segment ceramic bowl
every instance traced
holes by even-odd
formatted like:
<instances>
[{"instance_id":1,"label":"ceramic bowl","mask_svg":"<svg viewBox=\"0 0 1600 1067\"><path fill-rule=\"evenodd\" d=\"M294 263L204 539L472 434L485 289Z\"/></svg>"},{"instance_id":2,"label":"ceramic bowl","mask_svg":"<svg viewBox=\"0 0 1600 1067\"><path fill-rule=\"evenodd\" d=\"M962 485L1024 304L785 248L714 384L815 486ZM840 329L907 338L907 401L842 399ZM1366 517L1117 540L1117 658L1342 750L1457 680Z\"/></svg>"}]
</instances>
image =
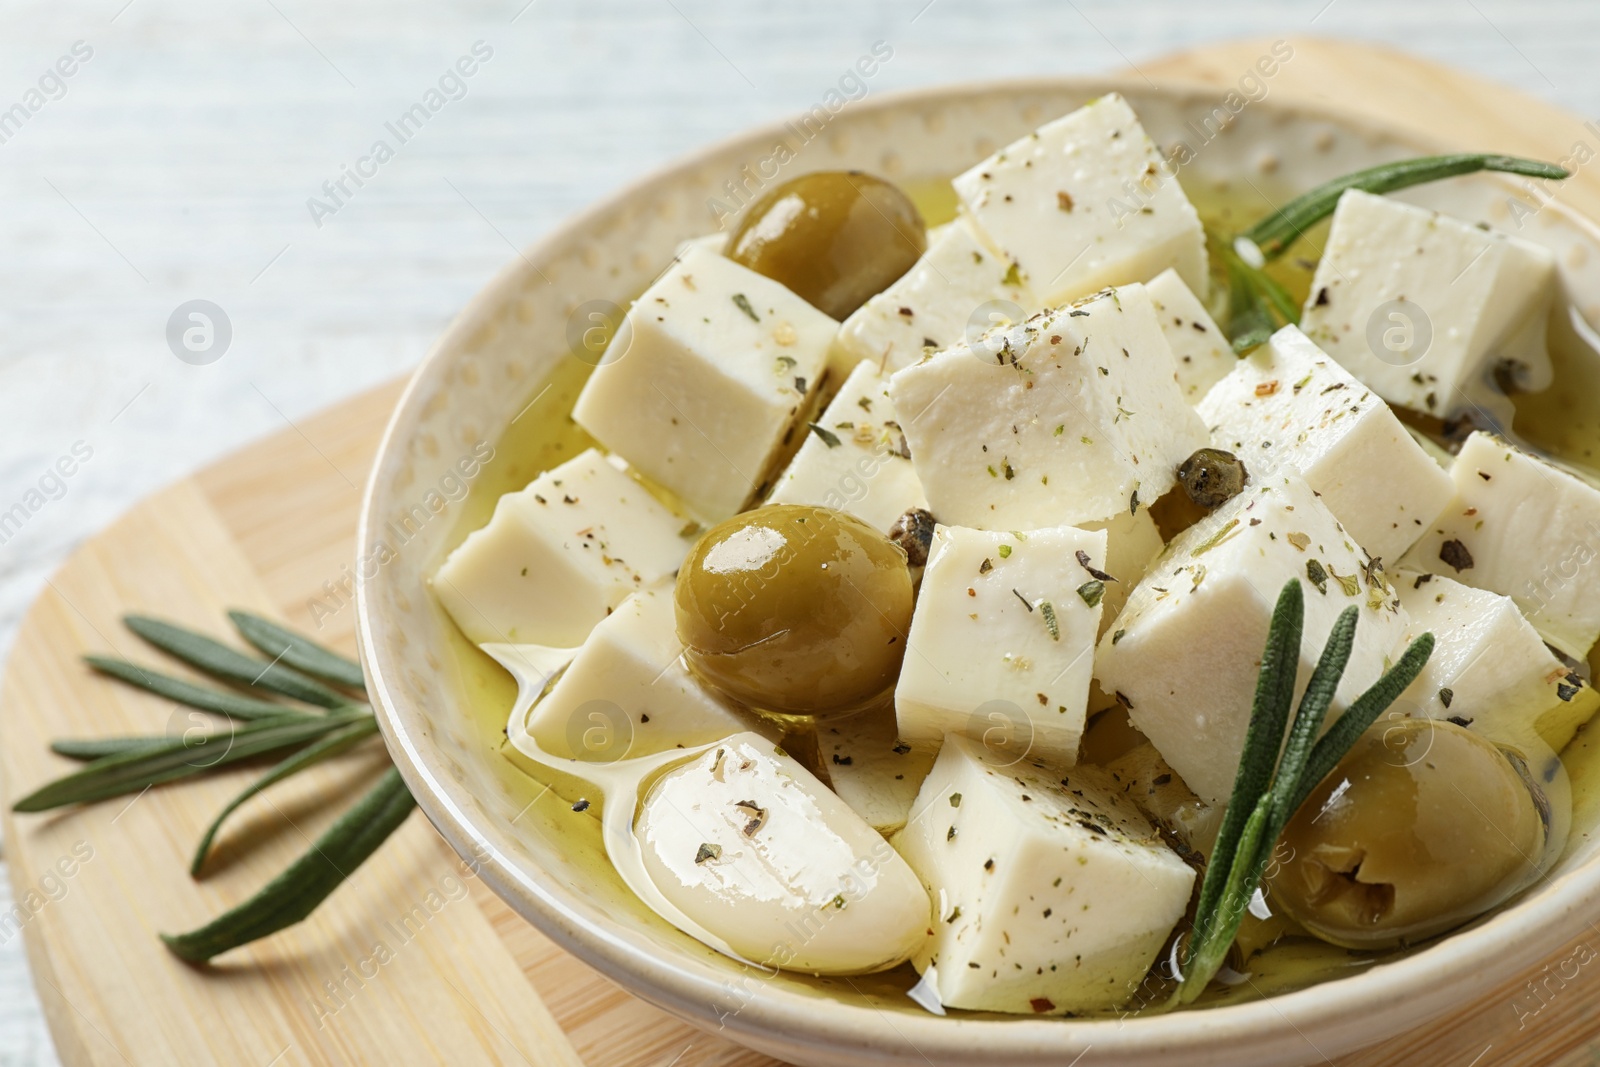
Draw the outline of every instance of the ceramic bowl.
<instances>
[{"instance_id":1,"label":"ceramic bowl","mask_svg":"<svg viewBox=\"0 0 1600 1067\"><path fill-rule=\"evenodd\" d=\"M798 1064L1065 1064L1092 1048L1091 1063L1227 1065L1313 1061L1383 1039L1466 1002L1564 945L1600 893L1600 844L1582 840L1550 878L1513 905L1413 955L1299 992L1201 1011L1106 1021L930 1015L903 997L904 975L832 981L748 971L674 930L643 908L607 869L596 832L578 826L560 786L542 798L500 752L502 712L467 714L486 694L461 665L462 642L428 590L427 577L466 531L452 516L417 523L418 505L479 442L495 442L569 353L569 317L587 300L625 302L648 285L684 239L714 230L713 201L732 206L731 191L819 169L860 168L903 182L949 177L1031 129L1111 89L1123 92L1160 145L1184 141L1193 156L1178 174L1187 188L1220 190L1260 214L1272 200L1357 168L1442 147L1335 114L1259 100L1233 116L1219 110L1217 93L1130 80L1061 78L945 88L854 101L826 120L775 124L715 145L645 177L580 214L516 258L462 311L418 370L389 424L365 500L360 533L363 560L379 554L398 528L410 531L392 558L364 570L359 587L360 638L371 691L390 751L421 807L454 849L476 862L486 883L538 929L631 992L692 1023ZM1566 286L1594 321L1600 321L1600 244L1594 227L1552 205L1520 231L1558 250ZM1483 175L1412 191L1407 197L1470 218L1506 224L1509 186ZM779 143L796 151L774 175Z\"/></svg>"}]
</instances>

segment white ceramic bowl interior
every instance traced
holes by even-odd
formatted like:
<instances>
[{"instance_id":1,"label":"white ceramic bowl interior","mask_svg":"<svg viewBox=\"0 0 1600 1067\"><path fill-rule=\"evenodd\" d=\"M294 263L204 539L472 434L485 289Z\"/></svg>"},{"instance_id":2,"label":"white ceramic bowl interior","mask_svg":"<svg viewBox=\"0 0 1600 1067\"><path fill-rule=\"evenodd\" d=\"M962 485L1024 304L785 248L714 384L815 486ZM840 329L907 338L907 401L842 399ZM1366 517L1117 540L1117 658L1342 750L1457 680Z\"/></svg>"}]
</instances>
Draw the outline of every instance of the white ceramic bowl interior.
<instances>
[{"instance_id":1,"label":"white ceramic bowl interior","mask_svg":"<svg viewBox=\"0 0 1600 1067\"><path fill-rule=\"evenodd\" d=\"M561 361L569 359L568 317L579 304L595 299L626 303L664 267L680 240L717 228L707 204L771 156L780 140L795 144L790 128L777 123L704 150L601 201L514 260L456 319L418 371L391 421L367 494L360 535L363 559L385 542L396 554L359 583L360 637L374 699L390 750L424 811L456 851L479 862L483 879L528 921L632 992L694 1023L801 1064L1074 1063L1152 1064L1178 1054L1187 1065L1310 1062L1388 1037L1485 991L1506 975L1557 950L1600 901L1600 844L1582 840L1552 875L1517 904L1418 953L1321 986L1258 1002L1122 1021L932 1016L902 997L903 976L825 980L749 971L680 934L644 909L607 869L596 830L573 830L571 786L560 786L529 806L539 790L499 752L504 709L468 714L485 694L459 666L462 643L425 584L440 560L464 535L456 508L417 527L415 507L479 442L495 443ZM950 176L1035 127L1112 88L1125 94L1158 144L1186 141L1195 154L1179 176L1190 189L1219 188L1254 208L1356 168L1441 148L1337 116L1263 101L1249 104L1216 134L1216 93L1112 79L1049 79L947 88L865 100L845 106L778 176L778 180L817 169L861 168L905 183ZM1600 241L1593 226L1553 205L1518 231L1558 250L1567 287L1591 321L1600 321ZM1410 192L1408 199L1509 228L1508 184L1475 175ZM402 547L389 531L410 516L412 532Z\"/></svg>"}]
</instances>

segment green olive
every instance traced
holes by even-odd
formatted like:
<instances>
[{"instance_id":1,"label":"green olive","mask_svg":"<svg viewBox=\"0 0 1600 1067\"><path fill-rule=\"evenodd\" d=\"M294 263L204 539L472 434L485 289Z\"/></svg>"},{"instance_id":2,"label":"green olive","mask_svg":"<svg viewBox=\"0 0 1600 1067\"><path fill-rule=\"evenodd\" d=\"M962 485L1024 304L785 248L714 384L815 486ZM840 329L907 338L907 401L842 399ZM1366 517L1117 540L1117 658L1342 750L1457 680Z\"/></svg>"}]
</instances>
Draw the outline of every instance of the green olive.
<instances>
[{"instance_id":1,"label":"green olive","mask_svg":"<svg viewBox=\"0 0 1600 1067\"><path fill-rule=\"evenodd\" d=\"M897 680L912 608L911 580L905 552L862 521L830 509L793 505L772 505L735 516L708 530L691 550L678 575L675 593L676 626L690 669L706 684L757 710L789 716L825 716L859 710L884 699Z\"/></svg>"},{"instance_id":2,"label":"green olive","mask_svg":"<svg viewBox=\"0 0 1600 1067\"><path fill-rule=\"evenodd\" d=\"M926 250L926 229L914 203L895 185L859 171L826 171L804 175L781 184L752 204L728 242L729 258L779 282L828 315L841 320L902 276Z\"/></svg>"},{"instance_id":3,"label":"green olive","mask_svg":"<svg viewBox=\"0 0 1600 1067\"><path fill-rule=\"evenodd\" d=\"M1280 849L1288 856L1270 881L1270 899L1315 936L1344 947L1370 949L1412 943L1453 928L1495 906L1528 883L1539 871L1548 833L1544 796L1513 755L1480 736L1446 721L1410 719L1373 726L1311 794L1286 827Z\"/></svg>"}]
</instances>

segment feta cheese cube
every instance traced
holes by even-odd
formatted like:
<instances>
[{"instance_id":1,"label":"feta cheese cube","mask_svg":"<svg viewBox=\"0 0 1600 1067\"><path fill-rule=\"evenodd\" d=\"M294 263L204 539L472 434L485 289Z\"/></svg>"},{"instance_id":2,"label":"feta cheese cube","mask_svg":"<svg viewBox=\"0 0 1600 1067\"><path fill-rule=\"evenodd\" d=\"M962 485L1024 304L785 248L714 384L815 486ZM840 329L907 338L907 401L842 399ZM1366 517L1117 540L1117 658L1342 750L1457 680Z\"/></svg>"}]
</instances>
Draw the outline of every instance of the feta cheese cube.
<instances>
[{"instance_id":1,"label":"feta cheese cube","mask_svg":"<svg viewBox=\"0 0 1600 1067\"><path fill-rule=\"evenodd\" d=\"M1388 406L1291 324L1241 360L1203 399L1197 409L1211 429L1212 444L1235 453L1254 475L1268 475L1285 464L1295 468L1360 546L1373 556L1394 562L1424 532L1426 524L1443 508L1451 493L1450 478L1416 443Z\"/></svg>"},{"instance_id":2,"label":"feta cheese cube","mask_svg":"<svg viewBox=\"0 0 1600 1067\"><path fill-rule=\"evenodd\" d=\"M940 525L937 529L913 615L895 698L900 737L910 742L937 741L945 734L962 733L1014 751L1073 765L1084 724L1093 653L1105 584L1091 576L1087 567L1103 568L1107 535L1066 526L1034 530L1025 534L985 531Z\"/></svg>"},{"instance_id":3,"label":"feta cheese cube","mask_svg":"<svg viewBox=\"0 0 1600 1067\"><path fill-rule=\"evenodd\" d=\"M1405 642L1431 631L1437 644L1422 672L1395 704L1401 713L1453 721L1498 742L1515 746L1532 755L1545 748L1559 753L1600 705L1600 697L1549 650L1510 598L1432 574L1401 571L1393 580L1411 623Z\"/></svg>"},{"instance_id":4,"label":"feta cheese cube","mask_svg":"<svg viewBox=\"0 0 1600 1067\"><path fill-rule=\"evenodd\" d=\"M856 365L778 480L768 502L821 506L848 512L883 533L908 509L926 507L926 500L910 458L886 380L871 363L864 362Z\"/></svg>"},{"instance_id":5,"label":"feta cheese cube","mask_svg":"<svg viewBox=\"0 0 1600 1067\"><path fill-rule=\"evenodd\" d=\"M680 534L684 523L631 477L608 462L598 450L591 449L539 476L523 490L502 495L488 524L472 533L451 553L432 580L432 588L461 631L474 643L512 643L571 647L582 643L593 627L630 594L676 571L690 545Z\"/></svg>"},{"instance_id":6,"label":"feta cheese cube","mask_svg":"<svg viewBox=\"0 0 1600 1067\"><path fill-rule=\"evenodd\" d=\"M963 208L992 245L1016 261L1033 293L1047 306L1113 286L1146 281L1170 267L1197 293L1205 293L1207 280L1204 234L1198 215L1124 98L1112 92L1012 143L953 180Z\"/></svg>"},{"instance_id":7,"label":"feta cheese cube","mask_svg":"<svg viewBox=\"0 0 1600 1067\"><path fill-rule=\"evenodd\" d=\"M1510 596L1544 640L1574 659L1584 659L1600 634L1600 567L1594 566L1600 551L1600 489L1493 436L1482 432L1471 434L1459 452L1450 471L1455 493L1402 562L1413 569L1440 572L1464 584Z\"/></svg>"},{"instance_id":8,"label":"feta cheese cube","mask_svg":"<svg viewBox=\"0 0 1600 1067\"><path fill-rule=\"evenodd\" d=\"M1171 350L1161 332L1147 289L1134 283L1046 313L971 345L959 344L895 374L889 386L932 512L942 521L986 529L1023 529L1106 520L1155 500L1174 485L1177 465L1208 441L1203 421L1183 399L1176 382Z\"/></svg>"},{"instance_id":9,"label":"feta cheese cube","mask_svg":"<svg viewBox=\"0 0 1600 1067\"><path fill-rule=\"evenodd\" d=\"M1138 808L1180 855L1190 858L1209 856L1220 830L1224 807L1202 802L1152 745L1146 741L1109 763L1105 768L1124 796Z\"/></svg>"},{"instance_id":10,"label":"feta cheese cube","mask_svg":"<svg viewBox=\"0 0 1600 1067\"><path fill-rule=\"evenodd\" d=\"M670 904L743 957L763 964L816 974L860 974L888 969L905 960L925 939L931 904L916 875L885 840L798 763L756 734L738 734L656 780L642 806L635 832L649 876Z\"/></svg>"},{"instance_id":11,"label":"feta cheese cube","mask_svg":"<svg viewBox=\"0 0 1600 1067\"><path fill-rule=\"evenodd\" d=\"M893 709L885 707L819 726L819 752L829 774L833 791L872 827L886 836L904 826L916 794L938 754L938 742L906 742L899 738Z\"/></svg>"},{"instance_id":12,"label":"feta cheese cube","mask_svg":"<svg viewBox=\"0 0 1600 1067\"><path fill-rule=\"evenodd\" d=\"M1407 627L1407 617L1379 570L1363 568L1367 559L1297 472L1286 469L1259 480L1173 540L1130 597L1111 634L1099 643L1095 671L1099 685L1127 708L1132 721L1203 802L1216 805L1228 799L1241 753L1270 617L1283 584L1293 578L1305 587L1305 625L1297 685L1302 691L1339 613L1351 603L1362 607L1352 654L1330 713L1330 720L1380 676Z\"/></svg>"},{"instance_id":13,"label":"feta cheese cube","mask_svg":"<svg viewBox=\"0 0 1600 1067\"><path fill-rule=\"evenodd\" d=\"M1300 323L1307 335L1388 402L1443 417L1476 405L1509 419L1509 405L1491 380L1497 363L1507 362L1526 390L1537 391L1549 386L1554 373L1545 346L1544 326L1555 290L1555 256L1544 247L1393 199L1352 189L1341 195Z\"/></svg>"},{"instance_id":14,"label":"feta cheese cube","mask_svg":"<svg viewBox=\"0 0 1600 1067\"><path fill-rule=\"evenodd\" d=\"M1121 512L1112 519L1083 524L1083 528L1091 531L1104 530L1107 535L1104 566L1099 568L1116 580L1104 583L1105 589L1098 633L1103 634L1113 624L1133 591L1165 546L1156 524L1145 508L1133 514Z\"/></svg>"},{"instance_id":15,"label":"feta cheese cube","mask_svg":"<svg viewBox=\"0 0 1600 1067\"><path fill-rule=\"evenodd\" d=\"M527 730L546 752L559 757L605 762L700 744L752 729L750 719L699 683L687 669L677 637L672 582L664 582L630 596L594 628L569 666L527 716Z\"/></svg>"},{"instance_id":16,"label":"feta cheese cube","mask_svg":"<svg viewBox=\"0 0 1600 1067\"><path fill-rule=\"evenodd\" d=\"M1084 1012L1118 1007L1133 996L1189 902L1195 871L1161 843L1158 835L1101 771L1084 767L1063 775L1042 765L998 759L977 742L953 737L946 742L895 845L937 902L931 937L912 960L947 1007L1029 1014Z\"/></svg>"},{"instance_id":17,"label":"feta cheese cube","mask_svg":"<svg viewBox=\"0 0 1600 1067\"><path fill-rule=\"evenodd\" d=\"M1179 386L1186 400L1193 404L1198 403L1212 386L1230 372L1238 360L1229 341L1176 271L1170 267L1146 283L1160 326L1173 352Z\"/></svg>"},{"instance_id":18,"label":"feta cheese cube","mask_svg":"<svg viewBox=\"0 0 1600 1067\"><path fill-rule=\"evenodd\" d=\"M588 432L654 482L671 491L701 520L714 523L739 511L761 485L822 377L837 323L782 286L705 247L691 247L636 302L577 401L572 416Z\"/></svg>"},{"instance_id":19,"label":"feta cheese cube","mask_svg":"<svg viewBox=\"0 0 1600 1067\"><path fill-rule=\"evenodd\" d=\"M867 361L890 373L920 360L927 349L942 349L966 337L973 317L983 306L992 302L1019 307L1024 316L1039 307L1014 264L985 245L974 232L969 220L960 219L930 234L927 251L907 273L852 314L842 325L837 344L854 358Z\"/></svg>"}]
</instances>

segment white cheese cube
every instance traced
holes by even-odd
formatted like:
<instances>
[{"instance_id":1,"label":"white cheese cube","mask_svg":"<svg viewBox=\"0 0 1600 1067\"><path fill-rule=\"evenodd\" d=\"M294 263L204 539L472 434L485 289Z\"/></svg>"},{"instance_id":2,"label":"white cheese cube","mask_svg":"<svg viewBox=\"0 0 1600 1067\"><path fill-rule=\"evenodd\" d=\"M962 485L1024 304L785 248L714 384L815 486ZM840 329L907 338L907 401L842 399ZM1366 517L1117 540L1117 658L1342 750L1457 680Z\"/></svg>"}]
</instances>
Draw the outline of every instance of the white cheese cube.
<instances>
[{"instance_id":1,"label":"white cheese cube","mask_svg":"<svg viewBox=\"0 0 1600 1067\"><path fill-rule=\"evenodd\" d=\"M1242 749L1271 614L1284 583L1297 579L1305 590L1305 625L1297 685L1302 691L1339 613L1351 603L1362 607L1353 650L1330 714L1330 721L1380 676L1406 629L1408 619L1379 570L1364 570L1365 556L1299 475L1286 470L1259 480L1173 540L1133 593L1112 631L1098 646L1095 674L1102 689L1128 708L1131 720L1203 801L1218 805L1229 796Z\"/></svg>"},{"instance_id":2,"label":"white cheese cube","mask_svg":"<svg viewBox=\"0 0 1600 1067\"><path fill-rule=\"evenodd\" d=\"M1199 217L1126 101L1114 92L1044 126L957 177L953 183L964 208L992 244L1017 262L1034 294L1049 306L1112 286L1146 281L1173 267L1192 290L1203 295L1208 284L1204 235Z\"/></svg>"},{"instance_id":3,"label":"white cheese cube","mask_svg":"<svg viewBox=\"0 0 1600 1067\"><path fill-rule=\"evenodd\" d=\"M725 232L720 231L687 239L679 243L675 252L675 258L680 258L693 249L702 248L720 255L725 253L729 235Z\"/></svg>"},{"instance_id":4,"label":"white cheese cube","mask_svg":"<svg viewBox=\"0 0 1600 1067\"><path fill-rule=\"evenodd\" d=\"M576 402L572 416L588 432L654 482L673 492L701 520L714 523L739 511L768 476L769 469L821 379L838 323L778 284L703 246L691 248L639 298Z\"/></svg>"},{"instance_id":5,"label":"white cheese cube","mask_svg":"<svg viewBox=\"0 0 1600 1067\"><path fill-rule=\"evenodd\" d=\"M931 510L941 521L988 529L1022 529L1105 520L1152 502L1174 485L1177 465L1209 441L1202 420L1183 399L1176 382L1171 350L1159 328L1150 298L1143 285L1128 285L1034 317L972 345L959 344L895 374L889 385Z\"/></svg>"},{"instance_id":6,"label":"white cheese cube","mask_svg":"<svg viewBox=\"0 0 1600 1067\"><path fill-rule=\"evenodd\" d=\"M631 477L610 464L598 450L591 449L539 476L523 490L502 496L488 525L470 534L449 556L432 579L432 588L461 631L474 643L512 643L571 647L582 643L593 627L630 594L676 571L690 544L680 534L685 524Z\"/></svg>"},{"instance_id":7,"label":"white cheese cube","mask_svg":"<svg viewBox=\"0 0 1600 1067\"><path fill-rule=\"evenodd\" d=\"M884 376L870 363L862 362L851 372L775 485L768 502L815 505L848 512L883 533L908 509L927 506L919 479L907 453L906 443Z\"/></svg>"},{"instance_id":8,"label":"white cheese cube","mask_svg":"<svg viewBox=\"0 0 1600 1067\"><path fill-rule=\"evenodd\" d=\"M1179 386L1186 400L1193 404L1198 403L1212 386L1232 370L1237 360L1231 344L1194 294L1174 269L1169 268L1146 283L1162 330L1173 352Z\"/></svg>"},{"instance_id":9,"label":"white cheese cube","mask_svg":"<svg viewBox=\"0 0 1600 1067\"><path fill-rule=\"evenodd\" d=\"M1224 806L1204 804L1152 745L1146 742L1130 750L1106 766L1106 770L1123 795L1149 819L1167 842L1181 855L1191 859L1209 857L1220 830Z\"/></svg>"},{"instance_id":10,"label":"white cheese cube","mask_svg":"<svg viewBox=\"0 0 1600 1067\"><path fill-rule=\"evenodd\" d=\"M1421 674L1396 703L1402 714L1452 720L1497 742L1516 746L1531 756L1546 748L1559 753L1600 705L1600 697L1554 655L1508 597L1467 586L1443 576L1402 571L1393 581L1411 621L1407 642L1427 631L1434 634L1436 646Z\"/></svg>"},{"instance_id":11,"label":"white cheese cube","mask_svg":"<svg viewBox=\"0 0 1600 1067\"><path fill-rule=\"evenodd\" d=\"M947 1007L1028 1014L1085 1012L1116 1007L1131 998L1189 902L1195 871L1164 845L1149 825L1100 770L1078 767L1066 775L1032 763L998 759L977 742L949 738L918 796L909 821L894 842L937 902L931 937L913 960Z\"/></svg>"},{"instance_id":12,"label":"white cheese cube","mask_svg":"<svg viewBox=\"0 0 1600 1067\"><path fill-rule=\"evenodd\" d=\"M819 725L819 750L831 780L833 790L867 823L886 836L903 827L917 793L938 752L938 742L909 742L899 739L893 708L883 707L837 722Z\"/></svg>"},{"instance_id":13,"label":"white cheese cube","mask_svg":"<svg viewBox=\"0 0 1600 1067\"><path fill-rule=\"evenodd\" d=\"M1600 551L1600 489L1489 434L1474 433L1464 443L1450 471L1455 493L1405 558L1404 565L1417 570L1439 572L1465 584L1510 596L1544 639L1572 659L1584 659L1600 634L1600 567L1594 566Z\"/></svg>"},{"instance_id":14,"label":"white cheese cube","mask_svg":"<svg viewBox=\"0 0 1600 1067\"><path fill-rule=\"evenodd\" d=\"M968 219L959 220L930 234L927 251L907 273L852 314L843 324L837 342L845 351L890 373L920 360L927 349L942 349L966 337L974 314L991 301L1017 306L1026 315L1039 307L1012 261L992 251L976 236Z\"/></svg>"},{"instance_id":15,"label":"white cheese cube","mask_svg":"<svg viewBox=\"0 0 1600 1067\"><path fill-rule=\"evenodd\" d=\"M657 780L643 803L635 831L649 876L671 904L745 958L763 964L816 974L861 974L887 969L907 959L925 939L931 904L919 880L888 842L799 764L758 735L738 734Z\"/></svg>"},{"instance_id":16,"label":"white cheese cube","mask_svg":"<svg viewBox=\"0 0 1600 1067\"><path fill-rule=\"evenodd\" d=\"M1534 392L1549 386L1553 372L1545 344L1544 326L1556 285L1554 255L1544 247L1386 197L1349 189L1341 196L1300 323L1307 335L1388 402L1443 417L1475 405L1509 416L1509 405L1491 381L1497 363L1507 362L1524 388Z\"/></svg>"},{"instance_id":17,"label":"white cheese cube","mask_svg":"<svg viewBox=\"0 0 1600 1067\"><path fill-rule=\"evenodd\" d=\"M747 717L699 683L682 661L682 643L677 639L672 582L665 582L630 596L596 627L548 693L535 704L527 719L527 728L539 745L554 756L601 762L651 754L676 747L689 747L753 728Z\"/></svg>"},{"instance_id":18,"label":"white cheese cube","mask_svg":"<svg viewBox=\"0 0 1600 1067\"><path fill-rule=\"evenodd\" d=\"M1211 430L1213 444L1236 454L1252 474L1265 477L1283 465L1295 467L1360 546L1373 556L1393 562L1424 532L1426 524L1443 508L1451 493L1450 477L1416 443L1388 406L1291 324L1237 363L1197 407Z\"/></svg>"},{"instance_id":19,"label":"white cheese cube","mask_svg":"<svg viewBox=\"0 0 1600 1067\"><path fill-rule=\"evenodd\" d=\"M1112 519L1083 524L1084 530L1105 530L1107 537L1104 566L1099 568L1116 580L1106 584L1098 633L1103 634L1113 624L1134 589L1143 578L1164 547L1160 532L1146 508L1132 514L1120 512Z\"/></svg>"},{"instance_id":20,"label":"white cheese cube","mask_svg":"<svg viewBox=\"0 0 1600 1067\"><path fill-rule=\"evenodd\" d=\"M1015 533L983 531L942 525L937 528L914 611L895 699L900 736L907 741L937 741L945 734L962 733L997 746L1070 765L1075 762L1086 715L1088 688L1105 584L1093 577L1088 568L1104 569L1106 535L1065 526Z\"/></svg>"}]
</instances>

